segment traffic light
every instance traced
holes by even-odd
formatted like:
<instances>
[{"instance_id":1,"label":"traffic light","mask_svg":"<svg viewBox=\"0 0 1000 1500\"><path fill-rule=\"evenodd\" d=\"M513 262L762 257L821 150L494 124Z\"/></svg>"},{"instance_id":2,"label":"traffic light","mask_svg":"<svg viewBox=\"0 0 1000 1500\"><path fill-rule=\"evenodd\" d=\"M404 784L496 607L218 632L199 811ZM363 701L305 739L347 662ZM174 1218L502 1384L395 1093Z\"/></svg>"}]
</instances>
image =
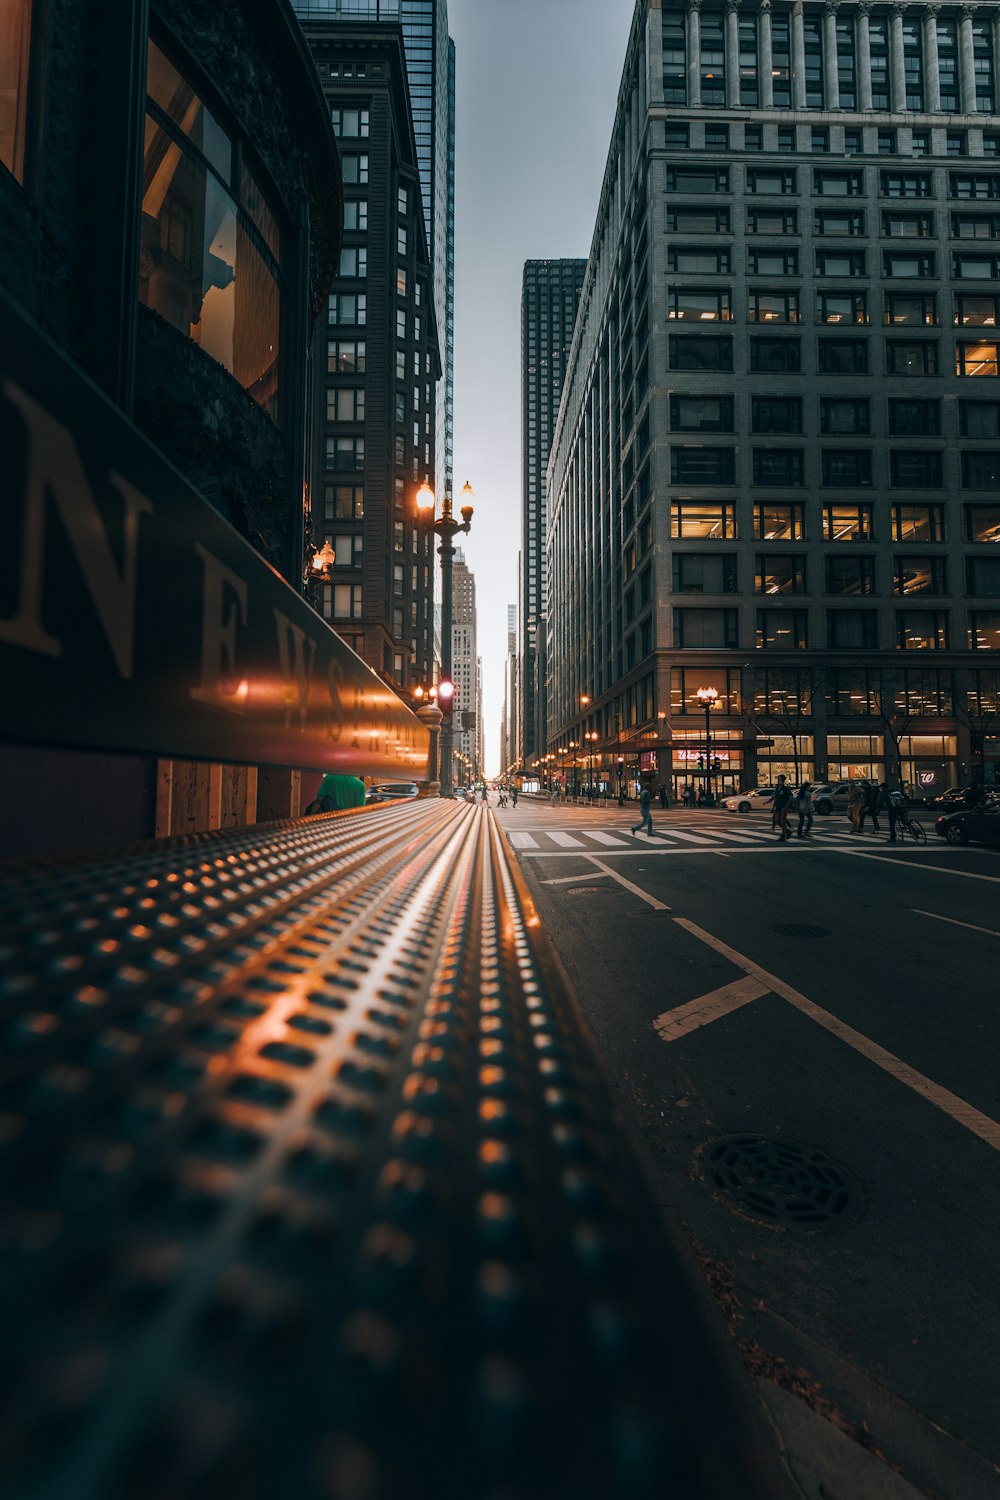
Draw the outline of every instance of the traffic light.
<instances>
[{"instance_id":1,"label":"traffic light","mask_svg":"<svg viewBox=\"0 0 1000 1500\"><path fill-rule=\"evenodd\" d=\"M699 771L703 771L705 767L704 764L704 757L699 755L697 763L697 767Z\"/></svg>"},{"instance_id":2,"label":"traffic light","mask_svg":"<svg viewBox=\"0 0 1000 1500\"><path fill-rule=\"evenodd\" d=\"M713 771L720 772L722 769L721 761L718 757L714 759L712 767Z\"/></svg>"},{"instance_id":3,"label":"traffic light","mask_svg":"<svg viewBox=\"0 0 1000 1500\"><path fill-rule=\"evenodd\" d=\"M450 718L452 713L454 697L454 685L448 678L441 678L437 685L438 705L444 717Z\"/></svg>"}]
</instances>

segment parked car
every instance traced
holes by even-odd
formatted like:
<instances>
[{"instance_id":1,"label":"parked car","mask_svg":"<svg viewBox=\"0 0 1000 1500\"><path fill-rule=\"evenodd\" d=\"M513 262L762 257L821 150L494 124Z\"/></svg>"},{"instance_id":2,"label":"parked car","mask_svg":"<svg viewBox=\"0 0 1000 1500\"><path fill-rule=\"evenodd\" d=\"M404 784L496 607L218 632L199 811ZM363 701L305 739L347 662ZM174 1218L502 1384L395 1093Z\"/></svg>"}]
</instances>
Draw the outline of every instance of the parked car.
<instances>
[{"instance_id":1,"label":"parked car","mask_svg":"<svg viewBox=\"0 0 1000 1500\"><path fill-rule=\"evenodd\" d=\"M935 831L951 844L955 845L973 842L996 846L1000 846L1000 799L994 798L972 811L943 812L936 821Z\"/></svg>"},{"instance_id":2,"label":"parked car","mask_svg":"<svg viewBox=\"0 0 1000 1500\"><path fill-rule=\"evenodd\" d=\"M774 795L774 787L761 787L751 791L730 795L722 799L721 806L730 811L737 811L741 813L748 813L752 810L769 809Z\"/></svg>"},{"instance_id":3,"label":"parked car","mask_svg":"<svg viewBox=\"0 0 1000 1500\"><path fill-rule=\"evenodd\" d=\"M418 795L418 785L414 782L395 782L373 785L366 795L366 804L373 804L396 800L416 799Z\"/></svg>"},{"instance_id":4,"label":"parked car","mask_svg":"<svg viewBox=\"0 0 1000 1500\"><path fill-rule=\"evenodd\" d=\"M836 783L820 783L812 786L812 803L814 812L821 815L828 815L835 811L847 814L848 798L853 783L846 781Z\"/></svg>"}]
</instances>

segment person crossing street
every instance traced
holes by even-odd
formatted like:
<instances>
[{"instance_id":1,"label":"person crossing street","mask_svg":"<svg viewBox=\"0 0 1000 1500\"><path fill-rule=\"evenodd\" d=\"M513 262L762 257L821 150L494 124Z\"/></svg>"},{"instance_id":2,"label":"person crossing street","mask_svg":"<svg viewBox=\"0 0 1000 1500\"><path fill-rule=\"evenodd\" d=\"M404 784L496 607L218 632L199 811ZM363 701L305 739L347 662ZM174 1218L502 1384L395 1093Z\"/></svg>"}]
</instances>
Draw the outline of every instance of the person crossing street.
<instances>
[{"instance_id":1,"label":"person crossing street","mask_svg":"<svg viewBox=\"0 0 1000 1500\"><path fill-rule=\"evenodd\" d=\"M651 797L648 785L643 785L640 792L639 799L640 823L630 830L635 835L644 825L648 836L653 836L653 827L650 808Z\"/></svg>"}]
</instances>

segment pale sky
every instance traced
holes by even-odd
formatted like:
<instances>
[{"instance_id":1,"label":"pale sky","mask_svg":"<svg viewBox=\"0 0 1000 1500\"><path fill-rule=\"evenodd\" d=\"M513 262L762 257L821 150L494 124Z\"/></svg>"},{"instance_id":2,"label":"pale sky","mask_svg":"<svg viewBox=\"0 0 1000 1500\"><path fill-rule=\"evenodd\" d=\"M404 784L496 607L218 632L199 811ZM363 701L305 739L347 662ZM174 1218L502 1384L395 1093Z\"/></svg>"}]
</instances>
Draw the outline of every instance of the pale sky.
<instances>
[{"instance_id":1,"label":"pale sky","mask_svg":"<svg viewBox=\"0 0 1000 1500\"><path fill-rule=\"evenodd\" d=\"M517 602L517 559L520 543L520 309L522 270L526 259L588 257L635 0L449 0L449 25L457 50L454 495L468 479L476 494L472 531L458 540L476 579L478 642L484 670L484 749L486 774L498 772L508 605Z\"/></svg>"}]
</instances>

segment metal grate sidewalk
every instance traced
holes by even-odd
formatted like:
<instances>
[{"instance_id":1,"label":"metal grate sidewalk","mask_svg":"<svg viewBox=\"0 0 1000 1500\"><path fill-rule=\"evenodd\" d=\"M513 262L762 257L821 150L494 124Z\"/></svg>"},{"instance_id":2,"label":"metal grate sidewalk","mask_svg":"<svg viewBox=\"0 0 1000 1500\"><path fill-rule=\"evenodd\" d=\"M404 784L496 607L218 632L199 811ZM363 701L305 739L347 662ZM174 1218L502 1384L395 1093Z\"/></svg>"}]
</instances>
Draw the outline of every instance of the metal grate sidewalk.
<instances>
[{"instance_id":1,"label":"metal grate sidewalk","mask_svg":"<svg viewBox=\"0 0 1000 1500\"><path fill-rule=\"evenodd\" d=\"M551 1500L561 1497L754 1497L741 1426L685 1267L675 1259L617 1127L579 1017L539 932L536 914L487 811L426 801L164 842L97 861L10 871L0 891L0 1132L3 1413L0 1423L0 1490L16 1500Z\"/></svg>"}]
</instances>

